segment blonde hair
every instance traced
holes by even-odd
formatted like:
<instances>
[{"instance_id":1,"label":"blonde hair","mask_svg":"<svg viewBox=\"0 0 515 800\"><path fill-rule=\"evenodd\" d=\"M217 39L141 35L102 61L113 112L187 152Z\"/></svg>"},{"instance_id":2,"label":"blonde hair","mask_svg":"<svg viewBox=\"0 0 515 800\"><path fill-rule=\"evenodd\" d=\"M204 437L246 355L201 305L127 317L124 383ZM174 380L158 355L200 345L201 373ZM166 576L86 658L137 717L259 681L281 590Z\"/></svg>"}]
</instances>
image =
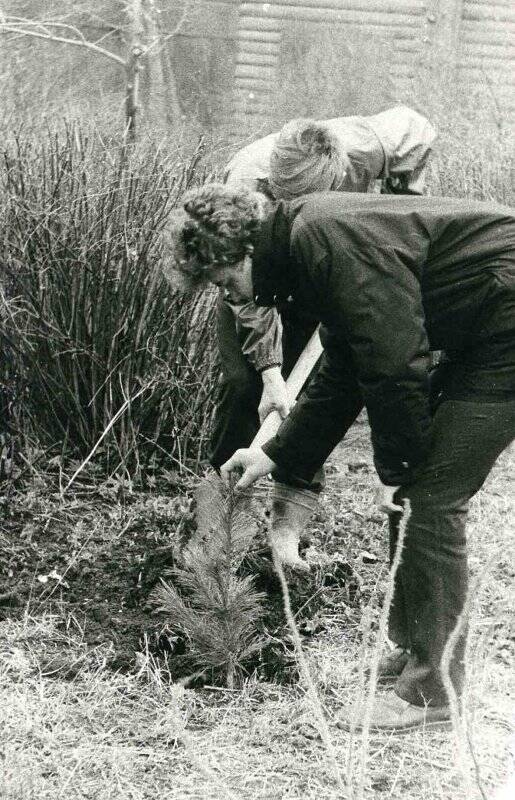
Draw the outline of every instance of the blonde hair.
<instances>
[{"instance_id":1,"label":"blonde hair","mask_svg":"<svg viewBox=\"0 0 515 800\"><path fill-rule=\"evenodd\" d=\"M220 183L211 183L190 191L185 195L182 208L172 213L165 236L167 249L171 258L165 266L165 274L177 288L190 290L203 288L209 281L209 269L215 266L229 266L237 264L253 251L252 238L259 228L263 213L263 198L257 193L241 190L236 191Z\"/></svg>"},{"instance_id":2,"label":"blonde hair","mask_svg":"<svg viewBox=\"0 0 515 800\"><path fill-rule=\"evenodd\" d=\"M326 125L309 119L294 119L284 125L279 134L270 157L270 187L275 197L288 200L312 192L333 190L342 184L348 167L347 157L339 142Z\"/></svg>"}]
</instances>

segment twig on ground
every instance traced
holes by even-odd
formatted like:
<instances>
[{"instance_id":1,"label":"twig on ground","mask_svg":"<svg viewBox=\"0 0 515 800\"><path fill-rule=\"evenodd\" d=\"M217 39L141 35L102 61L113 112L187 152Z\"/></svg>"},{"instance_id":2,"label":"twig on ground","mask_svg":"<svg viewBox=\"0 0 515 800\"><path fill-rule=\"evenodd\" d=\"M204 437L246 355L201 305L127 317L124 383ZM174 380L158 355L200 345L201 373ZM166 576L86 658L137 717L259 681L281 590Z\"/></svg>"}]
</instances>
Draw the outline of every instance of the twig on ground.
<instances>
[{"instance_id":1,"label":"twig on ground","mask_svg":"<svg viewBox=\"0 0 515 800\"><path fill-rule=\"evenodd\" d=\"M63 497L80 473L93 457L101 443L117 421L122 415L130 404L138 398L149 388L150 384L147 384L138 391L133 397L126 399L120 408L110 421L88 455L79 466L74 473L61 493L61 498Z\"/></svg>"},{"instance_id":2,"label":"twig on ground","mask_svg":"<svg viewBox=\"0 0 515 800\"><path fill-rule=\"evenodd\" d=\"M460 701L451 679L450 668L452 657L459 639L464 633L469 617L473 599L478 596L482 582L490 570L494 556L493 556L473 585L469 589L464 607L458 618L456 625L446 643L442 657L440 667L442 680L449 702L451 718L463 781L468 797L472 798L474 794L470 771L467 765L469 754L473 764L476 785L483 799L488 800L484 789L465 713L465 708L463 704L460 712Z\"/></svg>"},{"instance_id":3,"label":"twig on ground","mask_svg":"<svg viewBox=\"0 0 515 800\"><path fill-rule=\"evenodd\" d=\"M287 583L281 561L275 548L272 544L272 552L274 567L277 573L281 586L285 616L292 636L301 675L305 683L318 724L319 732L325 747L333 770L336 783L341 792L345 793L347 789L337 761L336 754L322 706L303 651L301 639L292 611L290 597ZM349 797L348 793L341 796Z\"/></svg>"},{"instance_id":4,"label":"twig on ground","mask_svg":"<svg viewBox=\"0 0 515 800\"><path fill-rule=\"evenodd\" d=\"M407 525L411 515L409 500L404 500L404 511L400 522L397 542L394 557L389 572L386 590L380 617L377 641L371 660L369 686L365 706L362 726L360 764L356 800L362 800L364 792L365 773L369 747L370 723L374 699L377 687L378 673L383 644L386 638L389 613L393 598L395 586L395 578L400 565Z\"/></svg>"}]
</instances>

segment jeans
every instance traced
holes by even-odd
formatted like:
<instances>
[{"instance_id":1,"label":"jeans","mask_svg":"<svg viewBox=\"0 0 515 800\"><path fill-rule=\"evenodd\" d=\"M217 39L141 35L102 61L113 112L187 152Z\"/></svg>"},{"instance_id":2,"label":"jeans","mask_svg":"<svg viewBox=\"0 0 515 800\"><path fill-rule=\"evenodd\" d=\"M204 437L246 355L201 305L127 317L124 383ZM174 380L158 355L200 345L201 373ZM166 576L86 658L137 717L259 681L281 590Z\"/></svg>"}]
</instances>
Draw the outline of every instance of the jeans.
<instances>
[{"instance_id":1,"label":"jeans","mask_svg":"<svg viewBox=\"0 0 515 800\"><path fill-rule=\"evenodd\" d=\"M263 388L262 377L243 355L232 309L225 302L220 302L218 309L217 328L219 351L222 364L222 379L210 444L210 462L216 470L230 458L237 449L249 446L260 427L258 408ZM282 340L283 356L282 375L286 380L316 327L316 322L286 317L282 314L283 333ZM310 483L278 471L273 477L280 482L294 486L319 492L324 484L324 474L321 468Z\"/></svg>"},{"instance_id":2,"label":"jeans","mask_svg":"<svg viewBox=\"0 0 515 800\"><path fill-rule=\"evenodd\" d=\"M445 645L464 607L468 586L467 547L465 529L469 500L480 489L498 456L515 437L515 399L496 402L447 398L445 394L435 413L430 456L419 472L414 483L398 494L410 501L411 515L407 525L402 560L396 576L394 596L389 619L389 636L394 642L410 651L409 659L396 684L395 691L402 698L415 705L431 704L437 706L444 705L448 702L441 676L440 663ZM465 624L454 651L450 666L450 679L459 697L462 689L464 676ZM400 517L399 513L390 517L390 557L394 554Z\"/></svg>"}]
</instances>

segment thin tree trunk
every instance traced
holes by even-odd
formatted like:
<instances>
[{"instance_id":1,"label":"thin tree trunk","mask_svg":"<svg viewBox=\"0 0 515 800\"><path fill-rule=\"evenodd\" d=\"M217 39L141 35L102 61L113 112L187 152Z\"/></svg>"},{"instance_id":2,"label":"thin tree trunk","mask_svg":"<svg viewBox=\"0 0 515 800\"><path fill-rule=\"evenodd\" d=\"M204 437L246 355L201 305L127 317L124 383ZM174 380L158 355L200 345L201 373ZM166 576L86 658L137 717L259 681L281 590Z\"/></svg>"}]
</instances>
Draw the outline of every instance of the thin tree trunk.
<instances>
[{"instance_id":1,"label":"thin tree trunk","mask_svg":"<svg viewBox=\"0 0 515 800\"><path fill-rule=\"evenodd\" d=\"M130 142L136 141L137 129L137 116L139 108L139 79L141 51L138 47L133 47L131 51L127 66L126 97L125 103L126 115L127 136Z\"/></svg>"},{"instance_id":2,"label":"thin tree trunk","mask_svg":"<svg viewBox=\"0 0 515 800\"><path fill-rule=\"evenodd\" d=\"M181 118L182 112L177 85L173 68L171 53L173 53L175 38L171 38L162 49L161 54L162 71L167 90L168 105L167 106L167 116L168 126L175 126Z\"/></svg>"},{"instance_id":3,"label":"thin tree trunk","mask_svg":"<svg viewBox=\"0 0 515 800\"><path fill-rule=\"evenodd\" d=\"M227 688L231 690L234 689L235 681L235 671L234 664L231 659L226 666L226 684Z\"/></svg>"},{"instance_id":4,"label":"thin tree trunk","mask_svg":"<svg viewBox=\"0 0 515 800\"><path fill-rule=\"evenodd\" d=\"M163 130L169 130L180 117L181 112L175 79L168 57L168 50L173 38L164 43L160 28L160 24L153 0L145 0L145 18L147 38L149 49L147 56L146 94L145 100L148 116L156 128Z\"/></svg>"},{"instance_id":5,"label":"thin tree trunk","mask_svg":"<svg viewBox=\"0 0 515 800\"><path fill-rule=\"evenodd\" d=\"M126 92L126 114L127 134L129 141L134 142L137 134L137 119L139 108L139 97L141 62L145 32L142 4L141 0L131 0L127 6L127 12L129 20L129 55L126 70L127 75Z\"/></svg>"}]
</instances>

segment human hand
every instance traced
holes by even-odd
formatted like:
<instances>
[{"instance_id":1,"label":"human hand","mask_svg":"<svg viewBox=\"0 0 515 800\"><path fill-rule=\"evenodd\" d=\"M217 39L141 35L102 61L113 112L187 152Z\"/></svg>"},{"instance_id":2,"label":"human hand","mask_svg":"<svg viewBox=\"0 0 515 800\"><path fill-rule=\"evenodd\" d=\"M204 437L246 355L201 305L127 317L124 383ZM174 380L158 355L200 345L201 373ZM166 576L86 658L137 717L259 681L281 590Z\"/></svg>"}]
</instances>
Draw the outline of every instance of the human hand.
<instances>
[{"instance_id":1,"label":"human hand","mask_svg":"<svg viewBox=\"0 0 515 800\"><path fill-rule=\"evenodd\" d=\"M290 408L285 382L282 377L280 367L276 366L262 371L263 390L258 410L259 417L261 424L271 412L275 409L283 420L288 415Z\"/></svg>"},{"instance_id":2,"label":"human hand","mask_svg":"<svg viewBox=\"0 0 515 800\"><path fill-rule=\"evenodd\" d=\"M403 512L403 506L394 502L394 496L400 487L398 486L390 486L379 483L376 490L375 497L375 502L378 508L378 510L389 515L394 513Z\"/></svg>"},{"instance_id":3,"label":"human hand","mask_svg":"<svg viewBox=\"0 0 515 800\"><path fill-rule=\"evenodd\" d=\"M241 490L247 488L259 478L266 475L275 469L276 465L264 452L261 448L238 449L229 460L220 467L221 476L224 482L228 485L232 472L243 473L235 485L235 490Z\"/></svg>"}]
</instances>

